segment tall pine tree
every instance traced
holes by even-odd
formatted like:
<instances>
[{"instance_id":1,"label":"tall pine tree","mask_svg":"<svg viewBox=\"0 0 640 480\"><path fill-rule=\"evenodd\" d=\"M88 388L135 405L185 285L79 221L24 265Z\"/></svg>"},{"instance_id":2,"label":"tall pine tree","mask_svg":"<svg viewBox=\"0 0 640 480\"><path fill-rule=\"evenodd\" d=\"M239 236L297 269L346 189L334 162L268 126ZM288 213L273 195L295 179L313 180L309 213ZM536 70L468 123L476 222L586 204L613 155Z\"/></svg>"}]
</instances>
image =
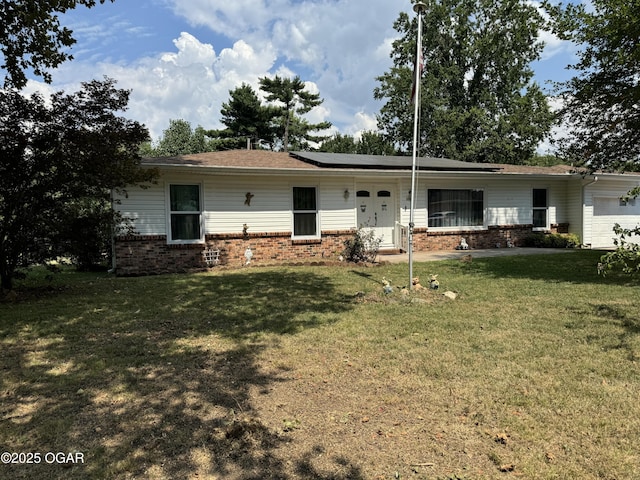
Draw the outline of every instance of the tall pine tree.
<instances>
[{"instance_id":1,"label":"tall pine tree","mask_svg":"<svg viewBox=\"0 0 640 480\"><path fill-rule=\"evenodd\" d=\"M321 122L314 125L299 117L309 112L315 107L321 105L324 101L319 94L308 92L303 81L297 76L292 79L276 76L272 79L267 77L260 78L260 89L267 94L266 98L277 110L274 118L276 130L281 141L283 150L287 152L292 145L296 148L306 148L309 141L321 141L327 137L313 136L310 132L324 130L331 127L331 122Z\"/></svg>"},{"instance_id":2,"label":"tall pine tree","mask_svg":"<svg viewBox=\"0 0 640 480\"><path fill-rule=\"evenodd\" d=\"M229 91L230 97L228 102L223 103L221 111L221 121L227 129L210 132L215 136L226 139L226 146L233 148L245 148L248 139L253 148L258 148L261 143L265 143L272 147L275 133L271 122L272 118L277 112L274 108L262 105L257 94L250 85L244 83L239 87Z\"/></svg>"}]
</instances>

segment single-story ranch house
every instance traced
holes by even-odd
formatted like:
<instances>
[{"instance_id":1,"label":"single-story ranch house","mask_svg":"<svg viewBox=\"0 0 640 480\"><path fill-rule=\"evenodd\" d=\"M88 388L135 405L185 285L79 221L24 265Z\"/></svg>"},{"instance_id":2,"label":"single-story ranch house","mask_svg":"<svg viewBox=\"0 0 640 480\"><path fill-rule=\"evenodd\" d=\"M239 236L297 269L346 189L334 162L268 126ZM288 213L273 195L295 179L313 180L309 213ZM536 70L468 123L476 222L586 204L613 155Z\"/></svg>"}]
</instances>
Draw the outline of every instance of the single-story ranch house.
<instances>
[{"instance_id":1,"label":"single-story ranch house","mask_svg":"<svg viewBox=\"0 0 640 480\"><path fill-rule=\"evenodd\" d=\"M134 233L117 236L114 243L114 264L117 274L134 275L182 271L214 264L241 265L247 263L308 262L338 259L346 239L351 238L358 227L373 229L382 240L381 249L406 250L411 198L411 157L403 157L297 152L291 153L254 150L237 150L142 160L143 167L157 168L160 174L158 182L149 188L130 188L126 195L116 199L116 208L132 222ZM471 163L426 157L418 159L414 238L414 250L453 249L465 238L470 248L490 248L518 244L533 231L577 233L583 245L594 248L612 247L614 235L612 229L615 222L630 228L640 224L640 200L624 202L619 198L640 183L640 174L583 174L568 166L538 167Z\"/></svg>"}]
</instances>

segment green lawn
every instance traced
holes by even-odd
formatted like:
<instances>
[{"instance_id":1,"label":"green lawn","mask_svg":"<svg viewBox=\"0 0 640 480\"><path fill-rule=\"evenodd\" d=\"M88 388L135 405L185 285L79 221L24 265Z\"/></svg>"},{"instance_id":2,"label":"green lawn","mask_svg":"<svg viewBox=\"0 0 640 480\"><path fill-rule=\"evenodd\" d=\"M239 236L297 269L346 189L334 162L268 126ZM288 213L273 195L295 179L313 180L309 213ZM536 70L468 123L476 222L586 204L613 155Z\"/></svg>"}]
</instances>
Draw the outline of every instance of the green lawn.
<instances>
[{"instance_id":1,"label":"green lawn","mask_svg":"<svg viewBox=\"0 0 640 480\"><path fill-rule=\"evenodd\" d=\"M408 275L408 265L252 268L198 274L129 278L65 271L51 278L38 271L18 284L18 297L0 304L0 451L35 454L13 458L19 462L31 459L31 464L0 464L0 479L264 479L510 479L640 479L640 286L624 277L596 275L599 252L577 251L563 254L492 258L414 264L414 273L426 284L430 274L437 274L441 290L400 293ZM390 279L395 292L383 294L382 278ZM441 295L448 290L459 294L454 301Z\"/></svg>"}]
</instances>

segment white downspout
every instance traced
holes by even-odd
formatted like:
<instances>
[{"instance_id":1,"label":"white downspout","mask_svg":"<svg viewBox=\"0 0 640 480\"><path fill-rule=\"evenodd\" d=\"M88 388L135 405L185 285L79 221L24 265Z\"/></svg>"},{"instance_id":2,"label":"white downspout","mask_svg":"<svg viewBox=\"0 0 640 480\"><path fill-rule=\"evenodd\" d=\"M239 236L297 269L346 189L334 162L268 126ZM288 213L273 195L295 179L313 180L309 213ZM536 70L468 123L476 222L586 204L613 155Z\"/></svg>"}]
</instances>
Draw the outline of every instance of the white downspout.
<instances>
[{"instance_id":1,"label":"white downspout","mask_svg":"<svg viewBox=\"0 0 640 480\"><path fill-rule=\"evenodd\" d=\"M582 185L582 209L581 207L582 213L582 240L586 239L585 238L586 218L585 212L586 196L586 187L592 185L598 181L598 177L596 174L591 181L587 183ZM593 224L593 220L591 220L591 225ZM589 243L589 248L591 245Z\"/></svg>"}]
</instances>

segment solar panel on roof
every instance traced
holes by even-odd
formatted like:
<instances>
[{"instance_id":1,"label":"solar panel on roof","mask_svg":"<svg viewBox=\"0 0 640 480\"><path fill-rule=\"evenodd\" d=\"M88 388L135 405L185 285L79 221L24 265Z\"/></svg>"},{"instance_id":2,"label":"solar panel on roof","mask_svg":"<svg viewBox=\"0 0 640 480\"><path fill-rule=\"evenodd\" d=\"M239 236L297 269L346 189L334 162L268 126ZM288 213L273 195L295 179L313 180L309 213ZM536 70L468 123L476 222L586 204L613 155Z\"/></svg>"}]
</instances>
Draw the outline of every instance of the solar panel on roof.
<instances>
[{"instance_id":1,"label":"solar panel on roof","mask_svg":"<svg viewBox=\"0 0 640 480\"><path fill-rule=\"evenodd\" d=\"M342 168L354 168L361 169L365 168L386 169L412 169L412 157L404 156L391 156L313 152L291 152L292 156L301 160L321 167ZM495 171L500 169L494 165L465 162L447 159L430 157L418 157L416 166L421 170L460 171Z\"/></svg>"}]
</instances>

